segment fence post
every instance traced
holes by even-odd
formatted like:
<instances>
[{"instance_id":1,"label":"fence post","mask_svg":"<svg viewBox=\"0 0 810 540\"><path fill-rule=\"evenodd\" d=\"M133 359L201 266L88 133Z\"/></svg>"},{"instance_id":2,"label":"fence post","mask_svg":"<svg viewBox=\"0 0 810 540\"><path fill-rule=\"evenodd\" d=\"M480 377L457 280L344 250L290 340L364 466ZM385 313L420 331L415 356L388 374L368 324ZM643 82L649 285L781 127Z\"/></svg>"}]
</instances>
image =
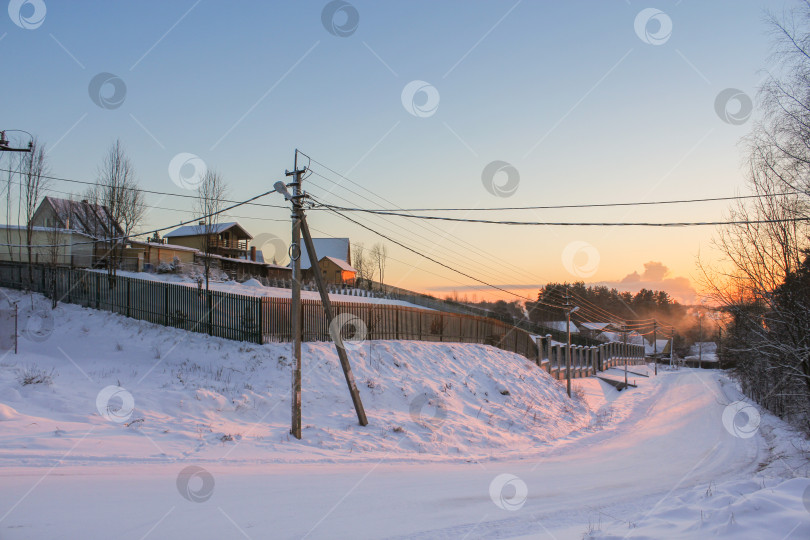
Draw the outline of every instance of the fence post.
<instances>
[{"instance_id":1,"label":"fence post","mask_svg":"<svg viewBox=\"0 0 810 540\"><path fill-rule=\"evenodd\" d=\"M444 342L444 316L440 314L440 342Z\"/></svg>"},{"instance_id":2,"label":"fence post","mask_svg":"<svg viewBox=\"0 0 810 540\"><path fill-rule=\"evenodd\" d=\"M258 314L257 321L258 319L257 334L257 344L263 344L263 303L264 297L258 297Z\"/></svg>"},{"instance_id":3,"label":"fence post","mask_svg":"<svg viewBox=\"0 0 810 540\"><path fill-rule=\"evenodd\" d=\"M168 327L169 321L169 285L167 282L164 286L164 325Z\"/></svg>"}]
</instances>

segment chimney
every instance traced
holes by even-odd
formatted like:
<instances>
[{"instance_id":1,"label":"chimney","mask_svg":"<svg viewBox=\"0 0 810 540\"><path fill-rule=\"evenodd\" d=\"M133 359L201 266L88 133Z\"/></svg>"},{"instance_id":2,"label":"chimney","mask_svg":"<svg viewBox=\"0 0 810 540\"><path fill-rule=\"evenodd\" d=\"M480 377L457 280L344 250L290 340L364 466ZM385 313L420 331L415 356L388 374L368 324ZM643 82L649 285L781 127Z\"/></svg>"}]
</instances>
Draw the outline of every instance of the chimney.
<instances>
[{"instance_id":1,"label":"chimney","mask_svg":"<svg viewBox=\"0 0 810 540\"><path fill-rule=\"evenodd\" d=\"M250 249L250 260L255 262L256 260L256 248L255 246L251 246Z\"/></svg>"},{"instance_id":2,"label":"chimney","mask_svg":"<svg viewBox=\"0 0 810 540\"><path fill-rule=\"evenodd\" d=\"M205 221L204 220L200 220L198 224L200 225L198 226L203 226L205 225Z\"/></svg>"},{"instance_id":3,"label":"chimney","mask_svg":"<svg viewBox=\"0 0 810 540\"><path fill-rule=\"evenodd\" d=\"M89 204L87 199L84 199L80 202L83 204Z\"/></svg>"}]
</instances>

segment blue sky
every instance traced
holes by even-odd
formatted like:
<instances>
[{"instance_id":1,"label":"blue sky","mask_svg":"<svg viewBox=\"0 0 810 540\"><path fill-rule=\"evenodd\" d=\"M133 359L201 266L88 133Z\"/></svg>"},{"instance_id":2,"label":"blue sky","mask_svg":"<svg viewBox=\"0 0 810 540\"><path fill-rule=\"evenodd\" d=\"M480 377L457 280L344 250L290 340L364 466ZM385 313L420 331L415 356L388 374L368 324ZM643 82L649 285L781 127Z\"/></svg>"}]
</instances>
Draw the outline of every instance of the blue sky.
<instances>
[{"instance_id":1,"label":"blue sky","mask_svg":"<svg viewBox=\"0 0 810 540\"><path fill-rule=\"evenodd\" d=\"M483 207L655 200L732 195L744 189L742 138L752 129L758 111L740 126L724 122L715 111L715 97L726 88L737 88L753 98L769 64L770 44L764 10L780 12L793 3L757 1L601 2L479 1L350 2L336 13L335 25L343 25L343 12L355 10L360 22L345 38L328 32L321 19L327 2L228 2L212 0L117 2L43 1L45 16L38 28L22 29L8 17L0 17L6 97L0 127L26 129L48 144L53 175L92 181L105 150L116 137L126 145L144 188L186 194L168 175L169 162L179 153L193 153L225 175L232 199L246 198L269 188L291 166L295 147L400 207ZM709 253L712 229L507 228L481 225L418 225L358 216L363 222L466 272L530 295L534 284L567 280L615 282L656 260L666 266L673 291L695 272L694 255ZM615 210L504 212L486 217L556 221L721 219L725 204L711 204ZM389 243L388 281L410 289L463 290L471 282ZM344 180L339 186L313 175L309 189L323 201L369 206L386 204ZM511 197L496 197L483 188L482 169L493 160L507 161L520 173L519 187ZM288 219L286 209L252 208L233 212L251 232L289 237L288 223L245 218ZM89 97L89 81L103 71L119 77L127 89L121 106L109 110L98 106ZM147 227L167 226L189 217L187 199L151 196ZM434 86L439 105L422 118L403 107L402 90L415 79ZM661 44L646 43L633 26L642 9L657 8L673 27ZM370 244L381 239L336 218L313 212L309 221L316 230ZM22 4L22 18L35 19L37 4ZM572 241L591 245L570 261ZM76 186L53 181L52 189L71 192ZM645 28L654 36L661 28L652 19ZM652 286L667 286L657 271ZM337 182L337 175L312 167Z\"/></svg>"}]
</instances>

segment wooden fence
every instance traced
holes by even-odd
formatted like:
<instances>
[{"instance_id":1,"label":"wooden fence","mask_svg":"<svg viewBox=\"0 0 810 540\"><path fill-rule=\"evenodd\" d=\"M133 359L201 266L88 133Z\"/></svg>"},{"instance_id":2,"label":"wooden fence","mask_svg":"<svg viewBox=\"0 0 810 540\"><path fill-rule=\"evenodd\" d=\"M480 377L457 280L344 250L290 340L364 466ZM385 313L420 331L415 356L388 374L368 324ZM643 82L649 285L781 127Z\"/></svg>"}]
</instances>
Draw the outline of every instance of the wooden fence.
<instances>
[{"instance_id":1,"label":"wooden fence","mask_svg":"<svg viewBox=\"0 0 810 540\"><path fill-rule=\"evenodd\" d=\"M55 294L59 301L77 304L163 325L235 340L263 343L274 341L291 341L291 300L287 298L256 297L213 291L208 292L184 285L119 276L113 280L105 273L79 269L30 265L25 264L2 262L0 266L0 286L19 289L25 288L48 295ZM414 340L444 342L483 343L520 354L539 364L541 359L536 342L528 332L492 318L394 305L353 302L332 302L336 321L347 321L340 330L342 336L378 340ZM331 341L330 326L319 300L303 300L302 319L304 341Z\"/></svg>"}]
</instances>

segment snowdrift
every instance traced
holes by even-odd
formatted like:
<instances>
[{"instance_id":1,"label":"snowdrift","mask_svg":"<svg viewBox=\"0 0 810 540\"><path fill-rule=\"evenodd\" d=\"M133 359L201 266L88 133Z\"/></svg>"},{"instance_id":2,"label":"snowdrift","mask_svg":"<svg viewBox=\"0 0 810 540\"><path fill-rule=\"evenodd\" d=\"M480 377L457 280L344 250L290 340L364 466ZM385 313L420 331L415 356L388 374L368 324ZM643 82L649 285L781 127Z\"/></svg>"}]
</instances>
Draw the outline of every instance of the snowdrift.
<instances>
[{"instance_id":1,"label":"snowdrift","mask_svg":"<svg viewBox=\"0 0 810 540\"><path fill-rule=\"evenodd\" d=\"M365 342L348 352L370 423L367 427L359 426L332 343L310 343L303 346L303 441L289 436L291 353L289 344L254 345L186 332L64 303L51 312L44 297L6 291L20 306L20 353L6 355L0 364L0 459L34 465L64 453L71 462L147 462L191 459L284 462L384 459L389 460L471 460L531 452L547 443L589 426L594 416L583 401L568 399L562 386L521 356L483 345L403 341ZM71 451L82 438L88 439Z\"/></svg>"}]
</instances>

